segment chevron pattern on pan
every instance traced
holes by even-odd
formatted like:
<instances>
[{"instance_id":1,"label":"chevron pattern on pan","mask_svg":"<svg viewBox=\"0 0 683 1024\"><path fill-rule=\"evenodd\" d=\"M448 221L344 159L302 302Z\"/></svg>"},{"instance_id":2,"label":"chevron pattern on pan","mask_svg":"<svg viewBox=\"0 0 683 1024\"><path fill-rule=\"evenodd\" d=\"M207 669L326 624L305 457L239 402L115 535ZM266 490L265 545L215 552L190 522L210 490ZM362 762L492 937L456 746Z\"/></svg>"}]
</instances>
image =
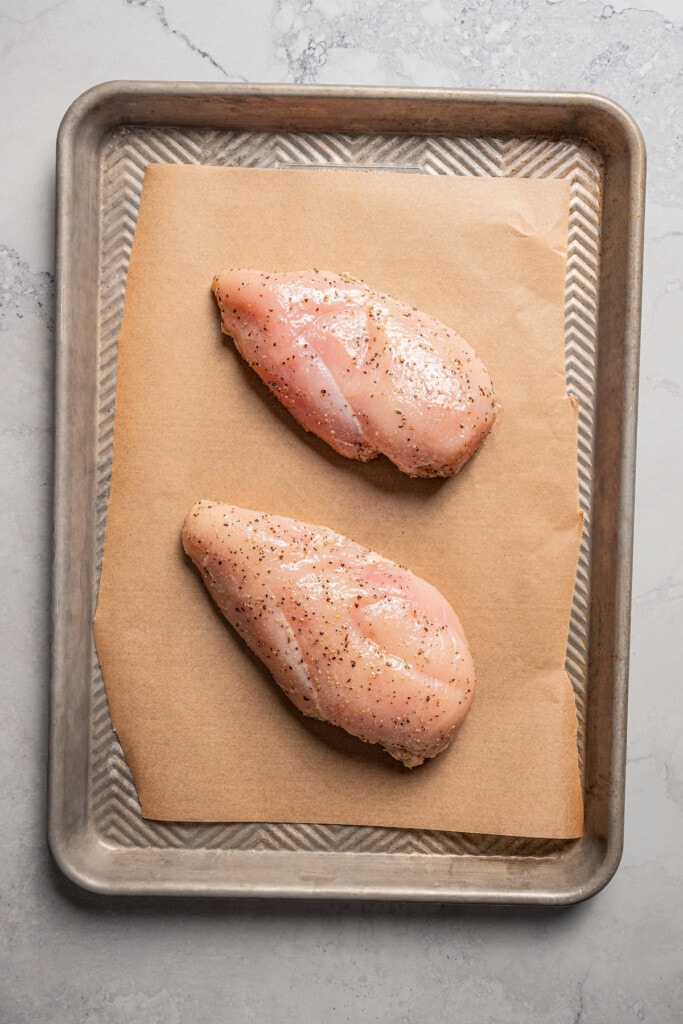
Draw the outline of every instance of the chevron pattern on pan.
<instances>
[{"instance_id":1,"label":"chevron pattern on pan","mask_svg":"<svg viewBox=\"0 0 683 1024\"><path fill-rule=\"evenodd\" d=\"M465 176L567 178L571 184L565 312L567 385L579 402L579 464L580 498L585 520L567 653L567 669L575 689L579 727L579 753L582 760L589 597L591 484L602 167L596 153L583 143L569 140L514 140L386 135L353 136L338 134L252 133L197 130L125 128L113 133L102 157L103 206L102 211L96 503L97 590L110 482L117 348L127 270L145 167L149 162L254 167L309 167L366 170L389 170ZM300 850L408 854L543 857L556 853L564 844L557 841L470 834L335 825L258 823L181 824L143 820L133 780L111 722L100 668L93 648L89 805L92 823L108 843L128 848L294 851Z\"/></svg>"},{"instance_id":2,"label":"chevron pattern on pan","mask_svg":"<svg viewBox=\"0 0 683 1024\"><path fill-rule=\"evenodd\" d=\"M567 270L565 296L565 345L567 389L578 400L579 412L578 442L579 498L584 517L584 522L570 622L566 667L574 688L577 711L579 757L582 770L585 741L585 683L587 671L587 645L589 609L591 498L595 404L595 386L600 244L600 216L602 169L599 155L586 144L570 144L556 140L537 140L532 146L507 143L505 165L508 173L523 177L564 178L570 181Z\"/></svg>"}]
</instances>

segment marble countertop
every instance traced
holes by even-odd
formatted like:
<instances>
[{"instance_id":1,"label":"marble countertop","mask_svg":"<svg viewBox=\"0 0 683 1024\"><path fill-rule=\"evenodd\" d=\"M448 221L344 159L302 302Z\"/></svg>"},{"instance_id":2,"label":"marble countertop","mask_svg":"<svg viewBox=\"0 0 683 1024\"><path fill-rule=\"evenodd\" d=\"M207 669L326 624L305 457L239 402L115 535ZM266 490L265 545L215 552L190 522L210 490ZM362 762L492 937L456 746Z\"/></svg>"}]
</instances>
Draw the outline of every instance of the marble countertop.
<instances>
[{"instance_id":1,"label":"marble countertop","mask_svg":"<svg viewBox=\"0 0 683 1024\"><path fill-rule=\"evenodd\" d=\"M683 167L680 132L683 4L671 0L321 0L0 0L0 47L3 201L0 207L0 338L4 355L0 383L0 609L0 700L4 724L0 766L0 1022L194 1024L222 1021L469 1021L529 1024L673 1024L683 1019L683 688L680 684L683 600L683 462L676 453L683 430ZM94 84L114 78L580 90L602 93L626 106L645 134L649 161L640 396L625 847L621 866L608 888L586 903L566 910L429 905L145 900L97 898L72 887L53 865L45 844L54 304L54 142L60 119L73 98Z\"/></svg>"}]
</instances>

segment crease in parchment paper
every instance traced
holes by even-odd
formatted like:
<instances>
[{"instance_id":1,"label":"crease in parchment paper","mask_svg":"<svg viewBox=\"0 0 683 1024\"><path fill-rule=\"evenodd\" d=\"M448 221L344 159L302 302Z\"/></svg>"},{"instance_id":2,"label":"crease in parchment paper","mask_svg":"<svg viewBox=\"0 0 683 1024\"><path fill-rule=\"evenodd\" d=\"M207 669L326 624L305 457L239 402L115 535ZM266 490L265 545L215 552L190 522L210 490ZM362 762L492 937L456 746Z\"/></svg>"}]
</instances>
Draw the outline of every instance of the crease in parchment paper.
<instances>
[{"instance_id":1,"label":"crease in parchment paper","mask_svg":"<svg viewBox=\"0 0 683 1024\"><path fill-rule=\"evenodd\" d=\"M568 208L568 182L391 174L365 175L151 165L146 173L128 275L118 354L113 466L95 636L113 722L133 774L145 817L164 820L321 822L566 838L582 833L574 696L564 666L581 527L577 475L577 406L567 397L564 373L564 303ZM406 771L381 750L298 713L213 606L199 576L182 552L179 530L187 510L202 497L324 524L408 567L443 591L463 621L478 672L473 708L451 748L420 768ZM457 476L443 481L409 479L383 458L364 464L343 458L303 431L248 368L222 333L210 286L215 273L242 266L274 270L339 269L438 317L469 340L490 370L502 412L489 440Z\"/></svg>"}]
</instances>

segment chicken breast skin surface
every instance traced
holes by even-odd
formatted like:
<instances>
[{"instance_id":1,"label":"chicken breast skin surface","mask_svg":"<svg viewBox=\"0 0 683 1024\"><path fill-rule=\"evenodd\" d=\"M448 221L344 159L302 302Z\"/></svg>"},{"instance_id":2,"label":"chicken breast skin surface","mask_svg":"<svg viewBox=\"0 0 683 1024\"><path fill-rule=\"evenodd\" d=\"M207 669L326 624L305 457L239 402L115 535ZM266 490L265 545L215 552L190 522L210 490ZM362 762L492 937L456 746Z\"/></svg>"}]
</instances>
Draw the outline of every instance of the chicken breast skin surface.
<instances>
[{"instance_id":1,"label":"chicken breast skin surface","mask_svg":"<svg viewBox=\"0 0 683 1024\"><path fill-rule=\"evenodd\" d=\"M268 669L289 699L306 716L329 722L370 743L377 743L411 769L448 747L471 706L475 680L473 661L459 619L445 598L430 584L378 554L329 529L289 518L202 500L188 514L182 528L183 549L193 561L221 612Z\"/></svg>"},{"instance_id":2,"label":"chicken breast skin surface","mask_svg":"<svg viewBox=\"0 0 683 1024\"><path fill-rule=\"evenodd\" d=\"M215 277L212 286L220 310L222 331L232 337L239 352L299 423L342 455L365 462L383 453L402 471L413 477L453 476L479 447L492 427L497 410L490 377L482 361L466 341L435 318L386 295L349 276L318 270L276 273L244 269L227 271Z\"/></svg>"}]
</instances>

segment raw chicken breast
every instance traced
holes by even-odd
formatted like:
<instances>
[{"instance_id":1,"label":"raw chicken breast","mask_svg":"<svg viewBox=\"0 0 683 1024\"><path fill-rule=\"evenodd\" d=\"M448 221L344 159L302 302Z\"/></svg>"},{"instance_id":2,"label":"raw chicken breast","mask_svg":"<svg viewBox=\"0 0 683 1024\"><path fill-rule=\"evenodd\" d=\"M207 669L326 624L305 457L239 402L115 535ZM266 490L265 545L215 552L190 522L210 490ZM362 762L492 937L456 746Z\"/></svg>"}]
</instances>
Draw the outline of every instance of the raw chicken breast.
<instances>
[{"instance_id":1,"label":"raw chicken breast","mask_svg":"<svg viewBox=\"0 0 683 1024\"><path fill-rule=\"evenodd\" d=\"M224 616L268 668L286 695L305 715L332 723L370 743L378 743L409 768L418 765L446 748L471 707L475 670L460 622L450 605L433 586L387 559L325 527L209 501L199 501L187 516L182 529L183 544Z\"/></svg>"},{"instance_id":2,"label":"raw chicken breast","mask_svg":"<svg viewBox=\"0 0 683 1024\"><path fill-rule=\"evenodd\" d=\"M461 337L434 318L373 289L349 276L320 271L275 273L253 270L230 270L213 279L213 288L222 316L222 330L232 337L242 356L304 428L320 437L340 454L366 462L382 452L406 474L421 477L449 476L457 472L486 437L497 414L491 381L481 360Z\"/></svg>"}]
</instances>

